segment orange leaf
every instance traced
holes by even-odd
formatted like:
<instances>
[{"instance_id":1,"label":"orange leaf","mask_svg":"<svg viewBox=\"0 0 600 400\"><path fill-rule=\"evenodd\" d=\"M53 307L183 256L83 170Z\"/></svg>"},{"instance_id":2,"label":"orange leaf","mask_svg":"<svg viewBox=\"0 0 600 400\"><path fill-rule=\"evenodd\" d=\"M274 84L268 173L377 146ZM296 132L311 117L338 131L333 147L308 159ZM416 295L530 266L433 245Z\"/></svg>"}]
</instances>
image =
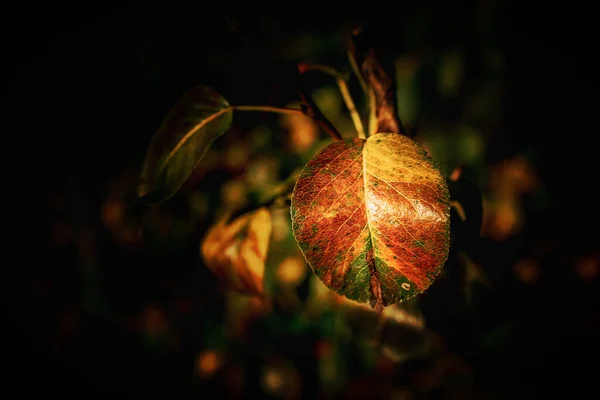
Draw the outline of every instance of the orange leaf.
<instances>
[{"instance_id":1,"label":"orange leaf","mask_svg":"<svg viewBox=\"0 0 600 400\"><path fill-rule=\"evenodd\" d=\"M405 136L391 133L378 133L366 139L348 139L332 143L324 149L305 166L295 186L291 201L292 227L294 235L309 265L328 288L353 300L369 304L380 312L387 305L409 299L426 290L433 281L447 259L449 246L450 207L448 187L442 174L425 152L416 142Z\"/></svg>"},{"instance_id":2,"label":"orange leaf","mask_svg":"<svg viewBox=\"0 0 600 400\"><path fill-rule=\"evenodd\" d=\"M240 292L262 295L264 291L263 280L268 247L272 229L272 221L270 212L264 207L256 211L245 214L229 222L225 217L209 229L201 245L201 254L208 268L229 287Z\"/></svg>"}]
</instances>

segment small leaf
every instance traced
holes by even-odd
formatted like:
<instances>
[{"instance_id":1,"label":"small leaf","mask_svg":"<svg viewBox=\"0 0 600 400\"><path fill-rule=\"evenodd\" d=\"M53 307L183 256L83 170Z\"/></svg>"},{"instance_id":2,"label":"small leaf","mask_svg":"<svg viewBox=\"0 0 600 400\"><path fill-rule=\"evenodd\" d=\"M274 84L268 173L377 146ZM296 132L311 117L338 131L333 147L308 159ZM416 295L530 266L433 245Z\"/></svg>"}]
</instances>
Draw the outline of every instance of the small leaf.
<instances>
[{"instance_id":1,"label":"small leaf","mask_svg":"<svg viewBox=\"0 0 600 400\"><path fill-rule=\"evenodd\" d=\"M214 141L229 129L232 123L233 112L227 100L210 88L203 86L199 86L186 93L182 99L169 113L158 130L152 138L143 167L138 188L138 196L142 202L151 203L160 202L168 199L181 187Z\"/></svg>"},{"instance_id":2,"label":"small leaf","mask_svg":"<svg viewBox=\"0 0 600 400\"><path fill-rule=\"evenodd\" d=\"M357 138L334 142L324 149L305 166L295 186L291 201L292 228L295 237L309 265L328 288L353 300L369 304L380 312L385 306L412 298L429 287L447 259L449 247L450 207L449 194L445 178L420 145L405 136L392 133L378 133L365 140Z\"/></svg>"},{"instance_id":3,"label":"small leaf","mask_svg":"<svg viewBox=\"0 0 600 400\"><path fill-rule=\"evenodd\" d=\"M228 218L224 218L209 229L201 245L201 254L208 268L227 285L234 290L241 292L262 295L264 291L263 281L267 252L272 229L272 221L270 212L264 207L254 212L245 214L228 223Z\"/></svg>"}]
</instances>

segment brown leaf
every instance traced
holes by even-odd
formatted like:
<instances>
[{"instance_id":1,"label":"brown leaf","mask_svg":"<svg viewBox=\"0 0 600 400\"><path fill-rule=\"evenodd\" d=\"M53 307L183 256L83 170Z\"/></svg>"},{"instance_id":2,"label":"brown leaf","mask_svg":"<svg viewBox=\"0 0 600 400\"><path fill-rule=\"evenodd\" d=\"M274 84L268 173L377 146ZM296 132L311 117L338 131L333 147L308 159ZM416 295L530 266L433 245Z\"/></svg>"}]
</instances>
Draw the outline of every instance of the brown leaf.
<instances>
[{"instance_id":1,"label":"brown leaf","mask_svg":"<svg viewBox=\"0 0 600 400\"><path fill-rule=\"evenodd\" d=\"M209 229L201 245L201 254L209 269L230 288L240 292L260 295L264 294L263 280L268 247L272 229L272 221L270 212L264 207L253 212L245 214L228 222L228 218L224 218Z\"/></svg>"},{"instance_id":2,"label":"brown leaf","mask_svg":"<svg viewBox=\"0 0 600 400\"><path fill-rule=\"evenodd\" d=\"M397 113L395 71L390 67L388 72L372 45L373 38L361 30L355 33L349 44L350 61L357 70L355 71L368 99L369 117L368 131L369 135L379 132L387 132L407 134Z\"/></svg>"},{"instance_id":3,"label":"brown leaf","mask_svg":"<svg viewBox=\"0 0 600 400\"><path fill-rule=\"evenodd\" d=\"M371 108L373 112L374 121L369 123L369 133L382 132L402 133L401 125L396 113L395 94L395 87L393 81L382 67L378 61L374 51L371 48L362 64L362 72L369 89L372 103Z\"/></svg>"}]
</instances>

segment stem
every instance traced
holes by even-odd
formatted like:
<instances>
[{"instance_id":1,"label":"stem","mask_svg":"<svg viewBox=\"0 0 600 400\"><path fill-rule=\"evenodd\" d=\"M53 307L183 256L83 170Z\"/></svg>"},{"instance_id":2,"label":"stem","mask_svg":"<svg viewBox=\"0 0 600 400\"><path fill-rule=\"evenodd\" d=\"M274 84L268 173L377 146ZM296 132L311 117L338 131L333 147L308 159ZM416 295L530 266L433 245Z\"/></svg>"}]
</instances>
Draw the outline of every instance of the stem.
<instances>
[{"instance_id":1,"label":"stem","mask_svg":"<svg viewBox=\"0 0 600 400\"><path fill-rule=\"evenodd\" d=\"M262 202L247 205L239 209L238 209L229 216L228 221L231 221L238 217L264 207L268 208L275 207L285 207L289 208L291 204L290 199L291 193L289 194L283 194L275 195Z\"/></svg>"},{"instance_id":2,"label":"stem","mask_svg":"<svg viewBox=\"0 0 600 400\"><path fill-rule=\"evenodd\" d=\"M334 69L328 66L320 65L314 65L302 64L298 67L301 72L308 71L316 71L325 73L335 78L343 99L349 111L359 138L366 139L363 125L361 119L351 95L344 76Z\"/></svg>"},{"instance_id":3,"label":"stem","mask_svg":"<svg viewBox=\"0 0 600 400\"><path fill-rule=\"evenodd\" d=\"M305 103L306 108L299 109L261 105L248 105L230 106L230 110L245 111L250 111L269 112L283 114L291 114L302 115L313 118L317 124L335 140L341 140L343 139L339 133L335 128L318 109L314 108L307 102L310 100L301 95L303 103ZM314 102L312 102L315 108Z\"/></svg>"},{"instance_id":4,"label":"stem","mask_svg":"<svg viewBox=\"0 0 600 400\"><path fill-rule=\"evenodd\" d=\"M362 74L352 51L348 49L347 54L347 56L352 69L363 91L365 96L367 96L368 88L368 87L364 78Z\"/></svg>"},{"instance_id":5,"label":"stem","mask_svg":"<svg viewBox=\"0 0 600 400\"><path fill-rule=\"evenodd\" d=\"M306 115L306 113L301 109L288 108L262 105L241 105L239 106L231 106L230 109L238 111L256 111L269 112L283 114L295 114Z\"/></svg>"},{"instance_id":6,"label":"stem","mask_svg":"<svg viewBox=\"0 0 600 400\"><path fill-rule=\"evenodd\" d=\"M345 80L343 75L333 68L325 65L317 64L310 64L302 63L297 66L301 74L307 71L315 71L322 72L331 76L336 79L340 79Z\"/></svg>"},{"instance_id":7,"label":"stem","mask_svg":"<svg viewBox=\"0 0 600 400\"><path fill-rule=\"evenodd\" d=\"M335 140L343 140L343 138L334 126L320 110L312 98L312 97L305 95L298 85L299 84L293 84L294 87L302 102L304 107L303 110L305 114L313 118L322 129L327 133Z\"/></svg>"},{"instance_id":8,"label":"stem","mask_svg":"<svg viewBox=\"0 0 600 400\"><path fill-rule=\"evenodd\" d=\"M359 138L366 139L365 133L361 118L355 105L351 97L349 90L345 81L337 80L340 91L349 111Z\"/></svg>"},{"instance_id":9,"label":"stem","mask_svg":"<svg viewBox=\"0 0 600 400\"><path fill-rule=\"evenodd\" d=\"M375 94L373 89L369 87L368 94L368 116L369 114L368 125L369 135L373 135L373 134L377 133L377 124L376 105L375 107L376 101Z\"/></svg>"}]
</instances>

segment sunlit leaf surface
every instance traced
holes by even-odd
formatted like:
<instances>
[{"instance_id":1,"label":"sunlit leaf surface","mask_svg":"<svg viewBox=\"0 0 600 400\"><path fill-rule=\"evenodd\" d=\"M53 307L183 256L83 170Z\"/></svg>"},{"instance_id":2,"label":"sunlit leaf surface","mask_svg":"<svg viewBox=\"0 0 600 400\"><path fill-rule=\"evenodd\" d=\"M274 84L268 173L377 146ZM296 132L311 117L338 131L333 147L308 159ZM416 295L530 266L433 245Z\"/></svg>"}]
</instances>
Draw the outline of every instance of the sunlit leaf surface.
<instances>
[{"instance_id":1,"label":"sunlit leaf surface","mask_svg":"<svg viewBox=\"0 0 600 400\"><path fill-rule=\"evenodd\" d=\"M448 187L444 178L433 162L416 142L402 135L386 133L371 135L367 140L349 139L332 143L306 165L302 172L292 195L291 211L293 232L306 259L314 271L327 287L353 300L369 304L379 310L388 305L414 297L428 288L443 265L448 255L450 210Z\"/></svg>"},{"instance_id":2,"label":"sunlit leaf surface","mask_svg":"<svg viewBox=\"0 0 600 400\"><path fill-rule=\"evenodd\" d=\"M211 88L200 86L189 91L175 107L169 113L158 130L152 138L142 171L138 188L138 195L141 200L149 203L163 201L169 198L182 186L215 139L227 131L231 127L233 113L228 102Z\"/></svg>"}]
</instances>

